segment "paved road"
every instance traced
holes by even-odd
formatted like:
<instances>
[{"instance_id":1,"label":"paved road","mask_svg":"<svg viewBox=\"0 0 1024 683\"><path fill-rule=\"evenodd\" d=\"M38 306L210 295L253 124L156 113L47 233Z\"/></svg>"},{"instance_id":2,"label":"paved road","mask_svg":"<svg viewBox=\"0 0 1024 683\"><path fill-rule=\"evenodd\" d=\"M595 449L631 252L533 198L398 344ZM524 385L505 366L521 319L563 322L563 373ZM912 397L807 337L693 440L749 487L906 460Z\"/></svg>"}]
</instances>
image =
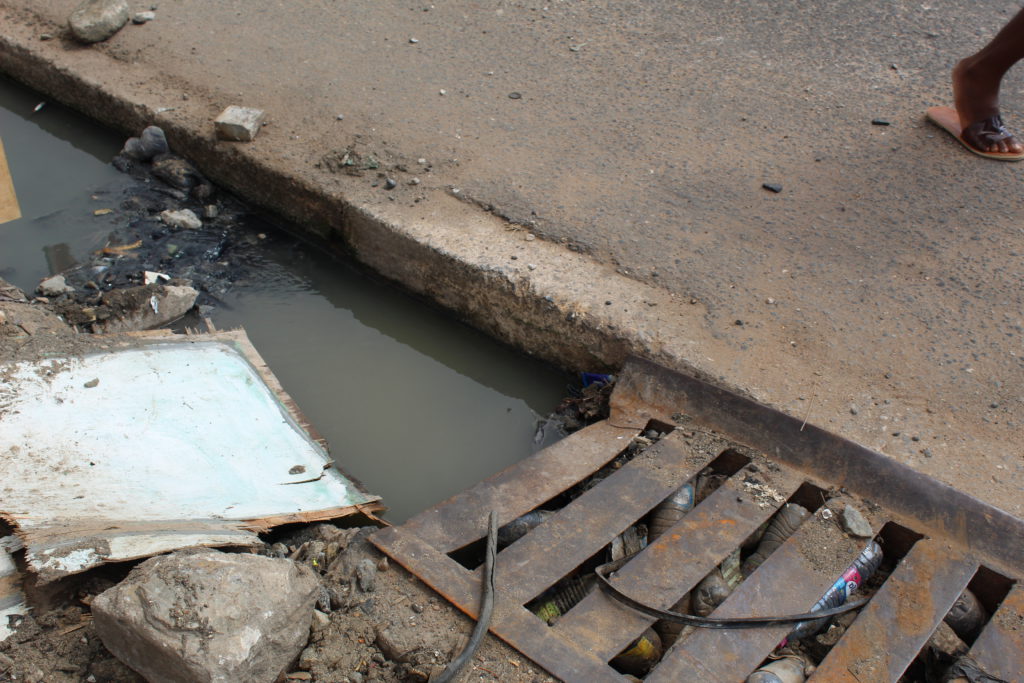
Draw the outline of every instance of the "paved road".
<instances>
[{"instance_id":1,"label":"paved road","mask_svg":"<svg viewBox=\"0 0 1024 683\"><path fill-rule=\"evenodd\" d=\"M259 143L284 166L311 168L327 154L348 149L386 161L401 182L394 196L407 203L450 189L547 238L702 307L699 353L728 381L757 385L760 396L1022 514L1018 484L1024 480L1019 433L1024 416L1024 303L1021 260L1024 247L1020 166L976 160L922 121L925 107L948 102L948 71L959 56L978 48L1018 7L1004 0L979 5L937 0L642 2L595 0L412 2L393 0L294 0L274 2L182 0L160 5L154 23L126 28L98 50L138 76L139 93L154 102L153 82L164 84L167 104L183 106L182 91L214 111L233 102L265 108L272 120ZM41 32L64 20L76 0L0 0L11 18L25 25L37 12ZM1024 126L1021 73L1014 72L1004 93L1008 119ZM368 192L377 177L346 179ZM761 188L765 182L783 186L778 195Z\"/></svg>"}]
</instances>

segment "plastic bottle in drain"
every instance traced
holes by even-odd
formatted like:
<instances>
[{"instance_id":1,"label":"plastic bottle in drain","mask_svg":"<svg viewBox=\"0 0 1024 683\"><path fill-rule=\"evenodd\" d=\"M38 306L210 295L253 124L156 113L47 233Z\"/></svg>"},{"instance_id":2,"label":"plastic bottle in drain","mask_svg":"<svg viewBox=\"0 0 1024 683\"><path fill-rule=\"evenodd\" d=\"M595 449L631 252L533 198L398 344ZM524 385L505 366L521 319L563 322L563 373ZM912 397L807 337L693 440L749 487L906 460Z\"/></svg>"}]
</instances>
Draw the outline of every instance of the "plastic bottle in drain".
<instances>
[{"instance_id":1,"label":"plastic bottle in drain","mask_svg":"<svg viewBox=\"0 0 1024 683\"><path fill-rule=\"evenodd\" d=\"M812 608L812 612L837 607L845 603L851 594L873 575L880 565L883 558L881 546L875 541L871 541L867 546L842 575ZM801 638L817 633L828 621L827 617L808 621L799 622L790 633L787 639L792 640Z\"/></svg>"},{"instance_id":2,"label":"plastic bottle in drain","mask_svg":"<svg viewBox=\"0 0 1024 683\"><path fill-rule=\"evenodd\" d=\"M649 538L652 543L694 507L694 484L689 482L684 484L652 511L648 525Z\"/></svg>"},{"instance_id":3,"label":"plastic bottle in drain","mask_svg":"<svg viewBox=\"0 0 1024 683\"><path fill-rule=\"evenodd\" d=\"M807 664L802 658L795 656L785 656L761 667L747 677L745 683L803 683L807 676Z\"/></svg>"}]
</instances>

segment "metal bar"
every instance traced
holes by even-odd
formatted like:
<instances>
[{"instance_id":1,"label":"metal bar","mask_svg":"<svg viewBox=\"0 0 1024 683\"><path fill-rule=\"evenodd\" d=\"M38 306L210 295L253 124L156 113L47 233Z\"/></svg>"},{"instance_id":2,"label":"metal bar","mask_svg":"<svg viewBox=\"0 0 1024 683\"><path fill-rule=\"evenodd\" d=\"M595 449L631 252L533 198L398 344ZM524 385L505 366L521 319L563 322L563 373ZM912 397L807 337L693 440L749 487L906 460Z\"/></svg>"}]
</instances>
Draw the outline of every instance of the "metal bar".
<instances>
[{"instance_id":1,"label":"metal bar","mask_svg":"<svg viewBox=\"0 0 1024 683\"><path fill-rule=\"evenodd\" d=\"M673 414L683 413L771 457L873 501L904 518L916 530L946 537L988 557L990 562L1012 574L1024 566L1024 543L1006 543L1006 539L1024 537L1024 521L914 470L886 456L752 400L636 357L628 359L612 396L612 422L622 425L645 425L650 418L670 422Z\"/></svg>"},{"instance_id":2,"label":"metal bar","mask_svg":"<svg viewBox=\"0 0 1024 683\"><path fill-rule=\"evenodd\" d=\"M403 527L443 553L455 550L483 537L487 513L492 509L498 512L499 524L503 525L540 505L585 478L617 456L639 430L623 429L602 421L581 430L407 521Z\"/></svg>"},{"instance_id":3,"label":"metal bar","mask_svg":"<svg viewBox=\"0 0 1024 683\"><path fill-rule=\"evenodd\" d=\"M588 559L707 465L717 454L702 453L691 448L678 432L674 432L640 453L636 457L558 512L551 518L499 554L497 567L502 573L506 596L522 604L535 597Z\"/></svg>"},{"instance_id":4,"label":"metal bar","mask_svg":"<svg viewBox=\"0 0 1024 683\"><path fill-rule=\"evenodd\" d=\"M660 609L668 609L714 568L783 503L756 501L744 492L743 481L750 472L744 468L616 573L613 582L622 591ZM622 606L601 591L594 591L559 620L553 629L575 643L583 643L601 659L608 660L617 654L652 622L651 618ZM774 473L757 473L764 484L776 490L781 498L788 498L803 482L795 473L783 471Z\"/></svg>"},{"instance_id":5,"label":"metal bar","mask_svg":"<svg viewBox=\"0 0 1024 683\"><path fill-rule=\"evenodd\" d=\"M496 602L490 631L556 676L568 681L584 680L595 683L607 681L621 683L623 677L603 661L553 632L541 620L503 593L504 580L500 568L495 568ZM390 527L375 533L370 539L378 548L418 577L474 620L479 610L480 594L479 572L470 572L402 527Z\"/></svg>"},{"instance_id":6,"label":"metal bar","mask_svg":"<svg viewBox=\"0 0 1024 683\"><path fill-rule=\"evenodd\" d=\"M808 611L857 556L864 545L853 542L834 523L816 515L809 519L746 580L727 599L712 615L719 617L734 617L798 613ZM792 625L784 624L777 627L730 631L698 629L670 650L646 679L646 683L664 683L685 680L732 682L745 679L792 629ZM818 556L825 558L830 566L825 568L809 558Z\"/></svg>"},{"instance_id":7,"label":"metal bar","mask_svg":"<svg viewBox=\"0 0 1024 683\"><path fill-rule=\"evenodd\" d=\"M837 644L824 659L812 677L813 681L845 681L859 683L896 681L919 653L976 571L978 563L938 539L922 539L915 544Z\"/></svg>"},{"instance_id":8,"label":"metal bar","mask_svg":"<svg viewBox=\"0 0 1024 683\"><path fill-rule=\"evenodd\" d=\"M970 653L981 669L989 675L1003 679L1011 683L1021 683L1024 679L1024 587L1018 582L1007 595L975 642Z\"/></svg>"}]
</instances>

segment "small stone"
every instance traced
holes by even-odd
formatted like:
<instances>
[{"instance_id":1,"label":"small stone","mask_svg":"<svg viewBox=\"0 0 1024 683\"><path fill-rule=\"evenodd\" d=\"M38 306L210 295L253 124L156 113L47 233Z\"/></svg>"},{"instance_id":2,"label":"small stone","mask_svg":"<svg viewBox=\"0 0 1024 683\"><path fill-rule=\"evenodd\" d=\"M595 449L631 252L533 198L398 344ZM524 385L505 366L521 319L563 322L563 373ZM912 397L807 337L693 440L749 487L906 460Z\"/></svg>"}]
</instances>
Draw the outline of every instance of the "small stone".
<instances>
[{"instance_id":1,"label":"small stone","mask_svg":"<svg viewBox=\"0 0 1024 683\"><path fill-rule=\"evenodd\" d=\"M227 107L214 121L216 134L219 139L230 141L252 141L256 136L265 120L266 116L263 111L255 108L241 107L232 105Z\"/></svg>"},{"instance_id":2,"label":"small stone","mask_svg":"<svg viewBox=\"0 0 1024 683\"><path fill-rule=\"evenodd\" d=\"M410 179L409 184L412 185L419 185L421 182L420 178L416 177L414 177Z\"/></svg>"},{"instance_id":3,"label":"small stone","mask_svg":"<svg viewBox=\"0 0 1024 683\"><path fill-rule=\"evenodd\" d=\"M892 124L888 120L881 118L873 118L871 124L877 126L889 126Z\"/></svg>"},{"instance_id":4,"label":"small stone","mask_svg":"<svg viewBox=\"0 0 1024 683\"><path fill-rule=\"evenodd\" d=\"M98 385L100 380L97 378L95 378L86 382L82 385L86 388L94 388Z\"/></svg>"},{"instance_id":5,"label":"small stone","mask_svg":"<svg viewBox=\"0 0 1024 683\"><path fill-rule=\"evenodd\" d=\"M133 24L140 25L155 20L156 16L155 12L151 11L145 11L141 12L138 12L133 15L131 19Z\"/></svg>"},{"instance_id":6,"label":"small stone","mask_svg":"<svg viewBox=\"0 0 1024 683\"><path fill-rule=\"evenodd\" d=\"M202 222L191 209L182 209L180 210L165 210L159 214L161 221L170 226L182 229L200 229L202 226Z\"/></svg>"},{"instance_id":7,"label":"small stone","mask_svg":"<svg viewBox=\"0 0 1024 683\"><path fill-rule=\"evenodd\" d=\"M219 214L219 208L215 205L211 204L205 206L203 212L205 218L210 219L216 218Z\"/></svg>"},{"instance_id":8,"label":"small stone","mask_svg":"<svg viewBox=\"0 0 1024 683\"><path fill-rule=\"evenodd\" d=\"M386 178L385 183L385 188L388 190L394 189L397 185L397 181L392 178Z\"/></svg>"},{"instance_id":9,"label":"small stone","mask_svg":"<svg viewBox=\"0 0 1024 683\"><path fill-rule=\"evenodd\" d=\"M45 41L50 40L52 39L53 35L48 33L44 33L39 36L41 41Z\"/></svg>"},{"instance_id":10,"label":"small stone","mask_svg":"<svg viewBox=\"0 0 1024 683\"><path fill-rule=\"evenodd\" d=\"M439 91L439 95L443 96L447 94L447 91L444 89L440 89Z\"/></svg>"},{"instance_id":11,"label":"small stone","mask_svg":"<svg viewBox=\"0 0 1024 683\"><path fill-rule=\"evenodd\" d=\"M529 265L528 263L528 269L531 270L531 271L536 269L537 268L536 264L534 264L530 263Z\"/></svg>"},{"instance_id":12,"label":"small stone","mask_svg":"<svg viewBox=\"0 0 1024 683\"><path fill-rule=\"evenodd\" d=\"M993 409L997 409L999 406L998 402L993 402L989 404L989 408Z\"/></svg>"},{"instance_id":13,"label":"small stone","mask_svg":"<svg viewBox=\"0 0 1024 683\"><path fill-rule=\"evenodd\" d=\"M413 611L418 614L423 612L424 610L424 606L418 603L413 603L411 606L412 611Z\"/></svg>"},{"instance_id":14,"label":"small stone","mask_svg":"<svg viewBox=\"0 0 1024 683\"><path fill-rule=\"evenodd\" d=\"M533 241L537 238L534 234L530 233L525 236L526 241Z\"/></svg>"},{"instance_id":15,"label":"small stone","mask_svg":"<svg viewBox=\"0 0 1024 683\"><path fill-rule=\"evenodd\" d=\"M851 415L855 415L859 414L860 409L858 408L860 407L855 404L851 404L849 408L849 413L850 411Z\"/></svg>"},{"instance_id":16,"label":"small stone","mask_svg":"<svg viewBox=\"0 0 1024 683\"><path fill-rule=\"evenodd\" d=\"M427 160L424 158L419 158L418 160L417 158L417 163L421 165L425 165L427 164Z\"/></svg>"},{"instance_id":17,"label":"small stone","mask_svg":"<svg viewBox=\"0 0 1024 683\"><path fill-rule=\"evenodd\" d=\"M781 193L783 188L781 184L764 182L762 185L762 188L769 191L773 193Z\"/></svg>"},{"instance_id":18,"label":"small stone","mask_svg":"<svg viewBox=\"0 0 1024 683\"><path fill-rule=\"evenodd\" d=\"M68 286L63 275L56 275L41 281L36 290L45 297L55 297L75 291L72 287Z\"/></svg>"},{"instance_id":19,"label":"small stone","mask_svg":"<svg viewBox=\"0 0 1024 683\"><path fill-rule=\"evenodd\" d=\"M766 304L770 305L774 305L777 301L773 298L769 297L766 300Z\"/></svg>"},{"instance_id":20,"label":"small stone","mask_svg":"<svg viewBox=\"0 0 1024 683\"><path fill-rule=\"evenodd\" d=\"M358 564L355 571L358 585L363 592L373 592L376 586L375 585L377 568L374 562L369 559L363 559Z\"/></svg>"},{"instance_id":21,"label":"small stone","mask_svg":"<svg viewBox=\"0 0 1024 683\"><path fill-rule=\"evenodd\" d=\"M518 92L512 92L508 94L509 99L517 100L522 98L522 94Z\"/></svg>"},{"instance_id":22,"label":"small stone","mask_svg":"<svg viewBox=\"0 0 1024 683\"><path fill-rule=\"evenodd\" d=\"M327 626L330 622L330 617L322 611L315 609L313 613L313 623L321 627Z\"/></svg>"},{"instance_id":23,"label":"small stone","mask_svg":"<svg viewBox=\"0 0 1024 683\"><path fill-rule=\"evenodd\" d=\"M335 119L340 121L344 119L344 115L342 114L337 114Z\"/></svg>"},{"instance_id":24,"label":"small stone","mask_svg":"<svg viewBox=\"0 0 1024 683\"><path fill-rule=\"evenodd\" d=\"M409 43L412 44L416 44L420 41L416 38L412 37L410 38L409 39Z\"/></svg>"},{"instance_id":25,"label":"small stone","mask_svg":"<svg viewBox=\"0 0 1024 683\"><path fill-rule=\"evenodd\" d=\"M841 518L842 527L848 533L853 536L861 538L870 538L875 535L870 525L859 510L855 507L851 505L846 505L843 510Z\"/></svg>"},{"instance_id":26,"label":"small stone","mask_svg":"<svg viewBox=\"0 0 1024 683\"><path fill-rule=\"evenodd\" d=\"M103 41L111 37L128 22L130 14L127 0L84 0L71 14L69 18L69 27L74 37L84 43L94 43Z\"/></svg>"}]
</instances>

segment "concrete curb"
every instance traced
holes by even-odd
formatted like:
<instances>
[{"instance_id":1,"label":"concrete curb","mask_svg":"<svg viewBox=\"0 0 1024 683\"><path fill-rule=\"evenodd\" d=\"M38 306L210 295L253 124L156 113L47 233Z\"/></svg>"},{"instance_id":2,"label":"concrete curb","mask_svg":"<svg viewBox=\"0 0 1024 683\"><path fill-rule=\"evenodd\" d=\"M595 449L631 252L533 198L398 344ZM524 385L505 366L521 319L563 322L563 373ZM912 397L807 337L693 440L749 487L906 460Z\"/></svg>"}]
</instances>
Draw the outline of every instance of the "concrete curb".
<instances>
[{"instance_id":1,"label":"concrete curb","mask_svg":"<svg viewBox=\"0 0 1024 683\"><path fill-rule=\"evenodd\" d=\"M405 207L355 200L291 173L259 146L216 142L211 124L219 104L204 106L214 115L203 115L202 96L190 98L173 114L147 103L147 95L116 85L124 81L109 76L120 71L139 81L138 71L98 49L36 39L38 27L12 26L0 39L0 70L103 123L133 136L151 123L163 127L174 151L191 159L213 182L293 223L308 237L332 249L349 251L361 263L491 335L530 354L568 368L618 367L629 354L636 354L739 391L739 387L723 381L708 363L695 362L684 352L706 334L703 306L679 302L673 294L638 282L559 245L537 239L478 208L437 189L431 193L427 219Z\"/></svg>"}]
</instances>

